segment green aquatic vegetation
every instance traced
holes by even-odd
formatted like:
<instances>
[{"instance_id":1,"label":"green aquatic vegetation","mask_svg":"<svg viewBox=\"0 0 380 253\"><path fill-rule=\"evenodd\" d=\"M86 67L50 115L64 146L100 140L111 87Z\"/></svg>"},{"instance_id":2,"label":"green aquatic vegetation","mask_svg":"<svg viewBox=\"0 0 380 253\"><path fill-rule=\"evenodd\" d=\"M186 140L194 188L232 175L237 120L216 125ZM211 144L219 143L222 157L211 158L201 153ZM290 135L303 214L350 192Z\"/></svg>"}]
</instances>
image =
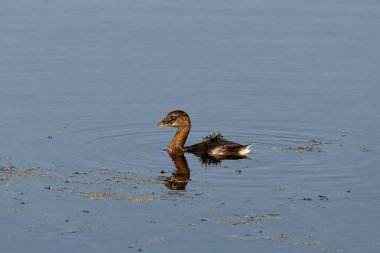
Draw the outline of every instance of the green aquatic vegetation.
<instances>
[{"instance_id":1,"label":"green aquatic vegetation","mask_svg":"<svg viewBox=\"0 0 380 253\"><path fill-rule=\"evenodd\" d=\"M207 145L205 144L216 143L226 141L227 141L221 133L212 133L214 134L207 135L207 136L203 138L202 143L202 144Z\"/></svg>"},{"instance_id":2,"label":"green aquatic vegetation","mask_svg":"<svg viewBox=\"0 0 380 253\"><path fill-rule=\"evenodd\" d=\"M220 159L217 159L208 155L209 147L210 149L210 144L222 142L227 141L225 137L220 133L214 133L209 135L208 135L202 139L201 148L202 151L200 155L200 161L201 161L203 165L207 166L214 165L220 165L221 162Z\"/></svg>"},{"instance_id":3,"label":"green aquatic vegetation","mask_svg":"<svg viewBox=\"0 0 380 253\"><path fill-rule=\"evenodd\" d=\"M199 159L203 166L207 167L212 166L220 166L221 162L221 160L213 157L211 157L206 153L208 152L203 152Z\"/></svg>"}]
</instances>

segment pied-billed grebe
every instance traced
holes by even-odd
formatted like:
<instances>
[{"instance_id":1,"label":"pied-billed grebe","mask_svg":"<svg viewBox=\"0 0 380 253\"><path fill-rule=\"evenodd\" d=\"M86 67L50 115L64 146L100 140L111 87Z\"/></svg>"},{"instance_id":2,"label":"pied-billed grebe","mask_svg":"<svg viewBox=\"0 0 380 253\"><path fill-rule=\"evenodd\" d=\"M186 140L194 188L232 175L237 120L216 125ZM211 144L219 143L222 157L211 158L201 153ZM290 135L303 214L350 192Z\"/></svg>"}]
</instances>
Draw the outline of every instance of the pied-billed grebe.
<instances>
[{"instance_id":1,"label":"pied-billed grebe","mask_svg":"<svg viewBox=\"0 0 380 253\"><path fill-rule=\"evenodd\" d=\"M219 158L240 158L246 156L250 151L250 145L242 145L238 143L225 140L220 134L216 135L215 134L204 138L203 142L193 145L185 147L184 146L190 131L191 127L191 122L189 117L187 113L180 110L176 110L169 113L157 126L164 127L174 127L178 129L173 138L167 149L170 153L178 151L183 151L187 152L192 153L199 156L207 156Z\"/></svg>"}]
</instances>

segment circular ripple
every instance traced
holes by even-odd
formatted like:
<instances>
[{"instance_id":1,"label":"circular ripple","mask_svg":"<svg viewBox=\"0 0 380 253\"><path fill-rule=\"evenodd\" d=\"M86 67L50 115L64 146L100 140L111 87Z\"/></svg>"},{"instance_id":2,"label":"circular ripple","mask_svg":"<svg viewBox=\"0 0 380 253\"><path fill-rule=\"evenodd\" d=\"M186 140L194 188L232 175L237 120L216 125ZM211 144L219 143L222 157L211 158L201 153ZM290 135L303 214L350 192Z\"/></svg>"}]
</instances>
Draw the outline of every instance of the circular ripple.
<instances>
[{"instance_id":1,"label":"circular ripple","mask_svg":"<svg viewBox=\"0 0 380 253\"><path fill-rule=\"evenodd\" d=\"M360 184L372 173L376 163L375 156L370 154L362 145L368 145L370 150L374 146L364 138L369 134L367 133L351 129L346 126L327 122L323 124L306 119L296 121L284 121L278 122L266 120L262 120L258 123L246 122L236 122L220 124L208 123L194 127L193 134L198 138L208 133L207 129L215 129L216 125L222 126L224 137L242 143L253 143L251 156L254 162L249 165L249 161L240 161L236 166L253 169L261 172L251 174L239 179L242 184L244 180L253 182L255 177L265 177L282 178L284 183L289 182L305 184L322 182L347 188L351 186ZM306 152L300 152L292 151L286 148L295 148L314 144L318 147L314 151ZM192 138L189 138L189 144L191 142Z\"/></svg>"},{"instance_id":2,"label":"circular ripple","mask_svg":"<svg viewBox=\"0 0 380 253\"><path fill-rule=\"evenodd\" d=\"M260 174L270 173L272 176L302 180L309 179L356 183L368 175L369 170L375 162L372 156L368 157L358 142L361 136L360 132L349 133L344 126L324 124L322 129L312 122L304 121L292 122L262 120L258 122L214 122L210 123L196 122L193 127L187 142L190 145L201 141L203 137L213 132L221 132L228 139L244 144L252 143L253 160L239 161L239 166L244 166L253 169L267 169ZM57 129L51 140L46 140L49 144L49 152L44 152L53 161L70 167L74 170L78 169L99 167L114 168L141 173L148 173L153 170L155 174L160 170L174 167L165 149L175 132L174 128L158 128L154 122L147 122L138 117L135 121L121 124L115 124L102 118L96 119L90 116L79 119L66 120L57 126L51 126ZM287 151L283 148L308 145L311 140L323 142L319 147L322 152L308 152L300 153ZM190 161L191 169L198 169L200 165L196 165ZM246 178L240 180L251 180L248 176Z\"/></svg>"},{"instance_id":3,"label":"circular ripple","mask_svg":"<svg viewBox=\"0 0 380 253\"><path fill-rule=\"evenodd\" d=\"M151 168L162 162L163 158L160 151L164 142L162 135L158 134L156 129L148 127L143 128L135 124L123 124L111 125L112 124L89 128L81 128L65 131L56 139L65 154L64 157L70 157L69 161L65 161L77 166L108 166L132 168Z\"/></svg>"}]
</instances>

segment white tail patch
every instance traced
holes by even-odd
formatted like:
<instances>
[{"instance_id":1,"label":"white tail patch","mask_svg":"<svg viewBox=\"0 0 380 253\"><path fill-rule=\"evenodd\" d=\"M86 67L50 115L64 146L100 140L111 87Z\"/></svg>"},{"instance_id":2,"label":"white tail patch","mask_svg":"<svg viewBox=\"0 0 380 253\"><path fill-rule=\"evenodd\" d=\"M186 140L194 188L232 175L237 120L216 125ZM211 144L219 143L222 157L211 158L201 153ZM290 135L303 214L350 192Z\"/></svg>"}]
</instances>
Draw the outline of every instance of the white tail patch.
<instances>
[{"instance_id":1,"label":"white tail patch","mask_svg":"<svg viewBox=\"0 0 380 253\"><path fill-rule=\"evenodd\" d=\"M209 155L213 156L224 155L225 151L226 150L222 147L217 147L213 149L212 149L210 153L209 151Z\"/></svg>"},{"instance_id":2,"label":"white tail patch","mask_svg":"<svg viewBox=\"0 0 380 253\"><path fill-rule=\"evenodd\" d=\"M239 150L239 154L241 155L245 155L251 153L251 152L250 148L252 144L250 144L243 147L243 148Z\"/></svg>"}]
</instances>

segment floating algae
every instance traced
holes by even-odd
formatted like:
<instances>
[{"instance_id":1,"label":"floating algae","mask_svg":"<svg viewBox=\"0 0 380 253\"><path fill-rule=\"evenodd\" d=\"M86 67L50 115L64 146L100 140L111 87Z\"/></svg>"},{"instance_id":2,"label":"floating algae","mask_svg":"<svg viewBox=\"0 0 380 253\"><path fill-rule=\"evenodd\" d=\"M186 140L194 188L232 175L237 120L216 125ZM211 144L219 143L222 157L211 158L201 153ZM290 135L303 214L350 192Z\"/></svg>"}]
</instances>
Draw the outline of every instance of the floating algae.
<instances>
[{"instance_id":1,"label":"floating algae","mask_svg":"<svg viewBox=\"0 0 380 253\"><path fill-rule=\"evenodd\" d=\"M279 235L274 235L267 237L268 240L279 241L281 241L289 239L290 238L286 235L284 234L277 234Z\"/></svg>"},{"instance_id":2,"label":"floating algae","mask_svg":"<svg viewBox=\"0 0 380 253\"><path fill-rule=\"evenodd\" d=\"M256 224L260 222L271 220L279 220L282 218L277 214L260 215L242 214L236 214L238 215L233 215L239 217L242 219L235 221L223 220L219 220L213 221L219 224L228 225L252 225Z\"/></svg>"},{"instance_id":3,"label":"floating algae","mask_svg":"<svg viewBox=\"0 0 380 253\"><path fill-rule=\"evenodd\" d=\"M322 151L320 147L323 143L317 140L310 140L308 144L302 146L296 147L290 147L282 148L281 150L285 151L302 153L305 152L310 152L315 151L320 152Z\"/></svg>"},{"instance_id":4,"label":"floating algae","mask_svg":"<svg viewBox=\"0 0 380 253\"><path fill-rule=\"evenodd\" d=\"M51 175L52 174L35 172L33 169L24 171L17 171L13 169L3 169L1 174L7 177L32 177L47 178L56 180L61 178L60 177Z\"/></svg>"},{"instance_id":5,"label":"floating algae","mask_svg":"<svg viewBox=\"0 0 380 253\"><path fill-rule=\"evenodd\" d=\"M316 241L311 241L313 242L303 242L302 245L305 246L320 246L320 242Z\"/></svg>"},{"instance_id":6,"label":"floating algae","mask_svg":"<svg viewBox=\"0 0 380 253\"><path fill-rule=\"evenodd\" d=\"M109 192L101 193L103 192L85 191L73 191L73 193L80 195L87 198L97 200L107 198L111 198L119 200L126 199L130 201L137 202L150 202L154 200L155 199L151 197L141 196L136 196L124 195L113 192Z\"/></svg>"},{"instance_id":7,"label":"floating algae","mask_svg":"<svg viewBox=\"0 0 380 253\"><path fill-rule=\"evenodd\" d=\"M214 133L212 134L211 134L203 138L202 143L203 144L217 143L220 142L227 141L221 133Z\"/></svg>"},{"instance_id":8,"label":"floating algae","mask_svg":"<svg viewBox=\"0 0 380 253\"><path fill-rule=\"evenodd\" d=\"M0 160L9 161L13 160L13 158L6 156L0 156Z\"/></svg>"}]
</instances>

